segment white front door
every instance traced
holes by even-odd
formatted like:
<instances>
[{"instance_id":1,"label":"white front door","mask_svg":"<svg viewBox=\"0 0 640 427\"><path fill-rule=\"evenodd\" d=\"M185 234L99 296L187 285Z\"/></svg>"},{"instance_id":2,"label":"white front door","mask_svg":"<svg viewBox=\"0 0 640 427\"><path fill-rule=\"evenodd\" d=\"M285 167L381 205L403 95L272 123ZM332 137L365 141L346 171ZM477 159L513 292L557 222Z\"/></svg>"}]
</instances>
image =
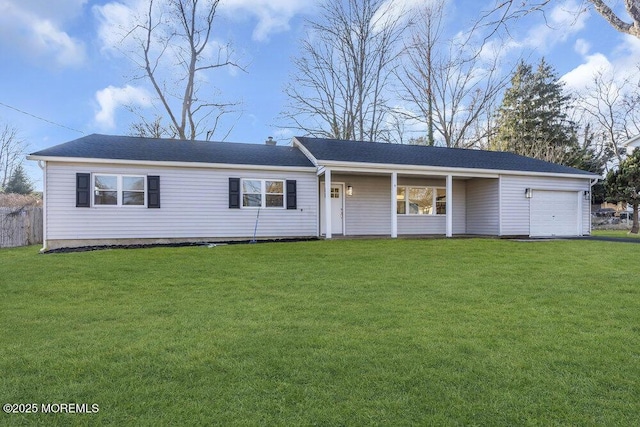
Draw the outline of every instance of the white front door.
<instances>
[{"instance_id":1,"label":"white front door","mask_svg":"<svg viewBox=\"0 0 640 427\"><path fill-rule=\"evenodd\" d=\"M344 184L331 184L331 234L343 234L344 231L343 226L343 219L344 211L343 213L344 188ZM322 185L323 190L321 200L321 216L324 216L325 211L324 206L325 202L324 185ZM326 222L323 218L322 223L321 234L326 234Z\"/></svg>"}]
</instances>

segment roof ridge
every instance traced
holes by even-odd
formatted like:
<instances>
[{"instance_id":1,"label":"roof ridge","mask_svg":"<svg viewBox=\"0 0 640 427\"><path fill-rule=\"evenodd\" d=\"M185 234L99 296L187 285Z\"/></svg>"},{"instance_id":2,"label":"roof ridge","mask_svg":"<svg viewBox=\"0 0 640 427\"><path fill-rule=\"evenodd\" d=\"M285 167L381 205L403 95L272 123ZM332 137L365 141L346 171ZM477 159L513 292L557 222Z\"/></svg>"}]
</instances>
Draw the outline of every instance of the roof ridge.
<instances>
[{"instance_id":1,"label":"roof ridge","mask_svg":"<svg viewBox=\"0 0 640 427\"><path fill-rule=\"evenodd\" d=\"M420 166L449 167L472 169L480 169L555 173L594 176L598 175L569 166L563 165L510 152L467 148L400 144L332 139L323 138L301 137L297 140L306 148L317 161L338 161L362 163L393 164ZM367 144L374 149L364 150L356 149L361 144Z\"/></svg>"},{"instance_id":2,"label":"roof ridge","mask_svg":"<svg viewBox=\"0 0 640 427\"><path fill-rule=\"evenodd\" d=\"M98 159L135 161L205 163L212 163L259 166L312 167L312 163L300 151L289 146L273 146L262 144L190 140L182 140L163 138L154 138L131 136L121 136L97 134L91 134L68 142L31 153L30 156L38 157Z\"/></svg>"}]
</instances>

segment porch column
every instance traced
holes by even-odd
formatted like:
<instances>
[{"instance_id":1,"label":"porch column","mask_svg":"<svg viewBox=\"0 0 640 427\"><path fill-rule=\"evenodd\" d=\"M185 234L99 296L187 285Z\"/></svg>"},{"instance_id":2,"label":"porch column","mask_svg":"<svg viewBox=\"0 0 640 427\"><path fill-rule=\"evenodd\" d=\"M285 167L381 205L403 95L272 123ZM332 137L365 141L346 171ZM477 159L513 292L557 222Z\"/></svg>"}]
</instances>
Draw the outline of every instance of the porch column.
<instances>
[{"instance_id":1,"label":"porch column","mask_svg":"<svg viewBox=\"0 0 640 427\"><path fill-rule=\"evenodd\" d=\"M453 220L452 213L453 209L452 208L453 203L452 190L452 175L447 175L446 180L446 237L452 237Z\"/></svg>"},{"instance_id":2,"label":"porch column","mask_svg":"<svg viewBox=\"0 0 640 427\"><path fill-rule=\"evenodd\" d=\"M325 169L325 201L324 206L325 236L326 239L332 239L331 214L332 210L331 201L331 169Z\"/></svg>"},{"instance_id":3,"label":"porch column","mask_svg":"<svg viewBox=\"0 0 640 427\"><path fill-rule=\"evenodd\" d=\"M391 238L397 238L397 172L392 172L391 177Z\"/></svg>"}]
</instances>

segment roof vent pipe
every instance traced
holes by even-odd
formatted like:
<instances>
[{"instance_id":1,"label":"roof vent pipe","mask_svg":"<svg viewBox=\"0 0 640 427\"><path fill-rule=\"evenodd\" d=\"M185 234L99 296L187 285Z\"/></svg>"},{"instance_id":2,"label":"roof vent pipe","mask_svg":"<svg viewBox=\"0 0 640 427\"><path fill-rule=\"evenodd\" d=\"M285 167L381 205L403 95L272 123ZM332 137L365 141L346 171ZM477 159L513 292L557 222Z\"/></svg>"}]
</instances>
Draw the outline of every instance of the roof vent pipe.
<instances>
[{"instance_id":1,"label":"roof vent pipe","mask_svg":"<svg viewBox=\"0 0 640 427\"><path fill-rule=\"evenodd\" d=\"M265 144L271 146L275 146L277 143L278 142L274 140L273 137L269 136L265 142Z\"/></svg>"}]
</instances>

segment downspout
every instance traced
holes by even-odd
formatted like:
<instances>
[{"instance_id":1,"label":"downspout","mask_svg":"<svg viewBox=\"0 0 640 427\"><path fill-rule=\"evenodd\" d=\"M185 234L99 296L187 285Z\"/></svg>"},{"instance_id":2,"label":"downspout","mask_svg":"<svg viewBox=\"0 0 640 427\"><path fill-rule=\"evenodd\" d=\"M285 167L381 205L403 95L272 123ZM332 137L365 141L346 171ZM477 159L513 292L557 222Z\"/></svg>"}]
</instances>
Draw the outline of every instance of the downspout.
<instances>
[{"instance_id":1,"label":"downspout","mask_svg":"<svg viewBox=\"0 0 640 427\"><path fill-rule=\"evenodd\" d=\"M592 228L592 224L591 205L591 198L590 196L589 205L589 216L588 214L589 220L589 235L591 235ZM601 180L601 178L595 178L592 180L590 180L590 190L589 190L591 197L593 193L592 188L597 182Z\"/></svg>"},{"instance_id":2,"label":"downspout","mask_svg":"<svg viewBox=\"0 0 640 427\"><path fill-rule=\"evenodd\" d=\"M40 251L41 253L46 252L47 248L47 165L46 161L38 160L38 165L43 172L43 225L43 246Z\"/></svg>"}]
</instances>

